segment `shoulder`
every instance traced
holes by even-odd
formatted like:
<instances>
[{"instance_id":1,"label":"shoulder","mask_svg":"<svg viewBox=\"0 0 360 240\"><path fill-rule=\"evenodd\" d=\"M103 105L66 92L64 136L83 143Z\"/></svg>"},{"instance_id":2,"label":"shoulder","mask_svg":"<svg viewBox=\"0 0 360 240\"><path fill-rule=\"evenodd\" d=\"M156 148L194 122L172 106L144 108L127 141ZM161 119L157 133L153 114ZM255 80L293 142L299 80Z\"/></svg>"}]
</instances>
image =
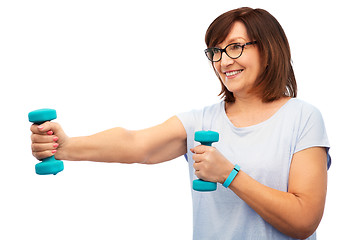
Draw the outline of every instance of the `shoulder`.
<instances>
[{"instance_id":1,"label":"shoulder","mask_svg":"<svg viewBox=\"0 0 360 240\"><path fill-rule=\"evenodd\" d=\"M315 106L305 101L295 98L291 98L293 99L290 99L286 107L286 111L285 111L287 116L292 116L296 118L297 119L301 120L301 122L307 121L310 119L317 120L321 120L322 122L322 115L319 109Z\"/></svg>"},{"instance_id":2,"label":"shoulder","mask_svg":"<svg viewBox=\"0 0 360 240\"><path fill-rule=\"evenodd\" d=\"M299 99L293 98L287 103L279 117L281 127L287 128L289 133L298 141L306 138L310 140L319 139L327 139L326 132L325 124L321 113L319 109L313 105L309 103Z\"/></svg>"},{"instance_id":3,"label":"shoulder","mask_svg":"<svg viewBox=\"0 0 360 240\"><path fill-rule=\"evenodd\" d=\"M290 109L297 111L310 112L308 113L315 112L319 112L318 108L311 104L303 100L297 98L293 98L289 100L289 103Z\"/></svg>"},{"instance_id":4,"label":"shoulder","mask_svg":"<svg viewBox=\"0 0 360 240\"><path fill-rule=\"evenodd\" d=\"M319 109L311 104L304 101L295 98L292 102L293 108L298 110L297 116L297 121L297 142L298 140L295 153L306 148L316 146L329 148L330 146L327 135L326 130L325 124L321 113Z\"/></svg>"},{"instance_id":5,"label":"shoulder","mask_svg":"<svg viewBox=\"0 0 360 240\"><path fill-rule=\"evenodd\" d=\"M224 103L223 101L209 106L204 107L203 110L203 116L206 118L214 116L216 116L221 113L224 108Z\"/></svg>"},{"instance_id":6,"label":"shoulder","mask_svg":"<svg viewBox=\"0 0 360 240\"><path fill-rule=\"evenodd\" d=\"M200 109L195 109L185 112L180 113L176 115L182 122L185 121L194 121L199 120L208 115L212 115L218 113L220 113L223 106L223 102L221 102L207 106L204 107Z\"/></svg>"},{"instance_id":7,"label":"shoulder","mask_svg":"<svg viewBox=\"0 0 360 240\"><path fill-rule=\"evenodd\" d=\"M223 107L223 102L218 102L220 103L213 104L200 109L195 109L187 112L183 112L176 115L183 125L187 132L191 132L195 130L196 129L202 129L204 125L206 126L208 122L212 122L212 119L220 114Z\"/></svg>"}]
</instances>

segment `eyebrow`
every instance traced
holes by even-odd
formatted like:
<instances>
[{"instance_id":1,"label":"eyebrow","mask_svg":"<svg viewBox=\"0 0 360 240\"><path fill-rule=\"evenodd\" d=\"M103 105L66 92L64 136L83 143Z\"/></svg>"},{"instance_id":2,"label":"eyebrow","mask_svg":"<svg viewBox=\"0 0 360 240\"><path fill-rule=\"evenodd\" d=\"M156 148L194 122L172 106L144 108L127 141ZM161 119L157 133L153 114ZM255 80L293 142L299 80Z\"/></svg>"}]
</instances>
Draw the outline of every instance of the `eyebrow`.
<instances>
[{"instance_id":1,"label":"eyebrow","mask_svg":"<svg viewBox=\"0 0 360 240\"><path fill-rule=\"evenodd\" d=\"M231 42L235 42L237 40L244 40L245 42L248 41L244 38L241 37L238 37L230 39L229 44Z\"/></svg>"},{"instance_id":2,"label":"eyebrow","mask_svg":"<svg viewBox=\"0 0 360 240\"><path fill-rule=\"evenodd\" d=\"M229 43L239 42L239 40L244 40L242 41L247 42L247 40L245 38L241 37L237 37L233 38L226 42L228 43L225 45L231 44ZM218 43L216 47L219 47L219 45ZM223 41L222 43L224 43Z\"/></svg>"}]
</instances>

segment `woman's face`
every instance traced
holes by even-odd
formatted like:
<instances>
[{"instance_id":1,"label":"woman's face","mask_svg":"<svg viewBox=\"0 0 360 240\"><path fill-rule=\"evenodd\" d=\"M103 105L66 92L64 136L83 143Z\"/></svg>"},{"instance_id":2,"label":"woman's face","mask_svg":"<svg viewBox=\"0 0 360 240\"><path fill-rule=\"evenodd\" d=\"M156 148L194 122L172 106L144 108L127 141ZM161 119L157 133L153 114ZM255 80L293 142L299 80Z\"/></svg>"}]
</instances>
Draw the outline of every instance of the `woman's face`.
<instances>
[{"instance_id":1,"label":"woman's face","mask_svg":"<svg viewBox=\"0 0 360 240\"><path fill-rule=\"evenodd\" d=\"M213 63L215 69L218 73L223 83L229 91L233 93L235 98L242 97L248 97L248 93L253 87L256 80L260 73L261 69L261 63L260 54L256 45L251 45L245 46L244 50L242 54L239 58L235 59L230 59L224 52L220 61ZM215 47L223 48L232 43L239 43L244 44L256 40L256 39L248 39L246 28L242 22L235 22L230 32L224 41Z\"/></svg>"}]
</instances>

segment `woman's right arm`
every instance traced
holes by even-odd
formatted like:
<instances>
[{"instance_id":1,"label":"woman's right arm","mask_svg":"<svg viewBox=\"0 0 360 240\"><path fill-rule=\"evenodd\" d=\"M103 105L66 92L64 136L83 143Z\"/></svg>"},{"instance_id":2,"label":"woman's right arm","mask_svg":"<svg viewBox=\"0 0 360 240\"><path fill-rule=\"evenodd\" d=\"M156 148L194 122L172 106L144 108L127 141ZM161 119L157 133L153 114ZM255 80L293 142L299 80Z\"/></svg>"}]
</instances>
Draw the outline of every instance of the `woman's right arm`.
<instances>
[{"instance_id":1,"label":"woman's right arm","mask_svg":"<svg viewBox=\"0 0 360 240\"><path fill-rule=\"evenodd\" d=\"M59 124L54 122L47 122L41 125L31 125L32 137L32 148L33 154L36 158L41 159L55 154L55 158L60 160L83 161L109 162L126 163L136 163L153 164L168 161L180 156L186 153L186 132L182 124L178 118L175 116L161 124L144 130L131 131L121 128L114 128L89 136L68 138ZM54 149L57 152L53 153Z\"/></svg>"}]
</instances>

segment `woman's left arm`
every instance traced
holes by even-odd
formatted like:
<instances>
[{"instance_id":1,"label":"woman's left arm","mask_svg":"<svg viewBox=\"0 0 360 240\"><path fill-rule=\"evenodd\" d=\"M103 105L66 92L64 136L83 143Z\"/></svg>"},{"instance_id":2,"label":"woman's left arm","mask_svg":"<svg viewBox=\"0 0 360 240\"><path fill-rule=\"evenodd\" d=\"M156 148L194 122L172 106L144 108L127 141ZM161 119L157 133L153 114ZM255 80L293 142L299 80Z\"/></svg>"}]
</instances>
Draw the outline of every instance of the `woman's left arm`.
<instances>
[{"instance_id":1,"label":"woman's left arm","mask_svg":"<svg viewBox=\"0 0 360 240\"><path fill-rule=\"evenodd\" d=\"M289 176L288 192L281 191L265 186L252 178L244 172L240 170L229 187L233 192L243 200L265 220L281 232L291 237L302 239L309 237L314 233L318 226L322 217L324 209L327 187L327 154L324 147L313 147L298 152L293 155ZM210 181L216 179L211 179L207 173L218 175L216 181L223 183L231 171L227 159L225 164L225 159L215 148L204 148L202 147L198 149L194 149L195 154L193 158L195 160L194 167L197 172L199 178ZM217 174L209 170L213 169L210 165L211 162L223 163L228 168L221 171L218 169Z\"/></svg>"},{"instance_id":2,"label":"woman's left arm","mask_svg":"<svg viewBox=\"0 0 360 240\"><path fill-rule=\"evenodd\" d=\"M261 184L253 179L241 170L230 186L230 189L242 199L260 215L265 220L280 231L289 236L302 239L308 237L314 233L319 224L323 214L327 188L327 156L324 148L314 147L297 152L293 157L290 169L289 178L288 192L284 192L276 190Z\"/></svg>"}]
</instances>

